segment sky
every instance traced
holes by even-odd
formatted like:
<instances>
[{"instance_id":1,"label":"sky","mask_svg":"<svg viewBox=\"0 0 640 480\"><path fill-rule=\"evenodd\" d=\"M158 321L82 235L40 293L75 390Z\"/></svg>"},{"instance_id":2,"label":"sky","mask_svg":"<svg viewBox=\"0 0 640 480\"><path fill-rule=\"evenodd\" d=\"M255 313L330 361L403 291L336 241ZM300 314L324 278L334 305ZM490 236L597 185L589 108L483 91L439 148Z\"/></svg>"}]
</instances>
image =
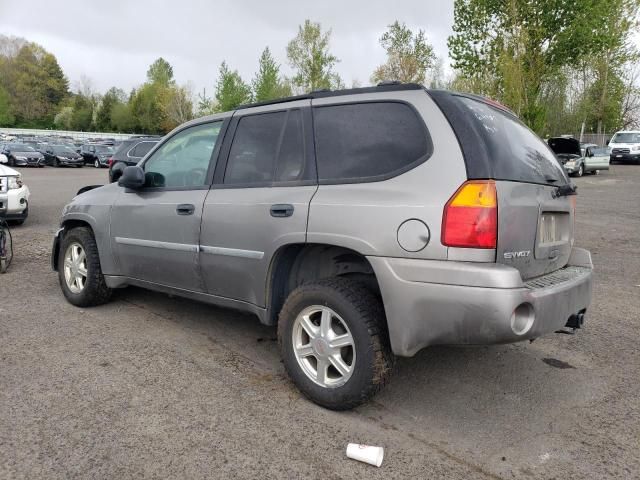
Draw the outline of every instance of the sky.
<instances>
[{"instance_id":1,"label":"sky","mask_svg":"<svg viewBox=\"0 0 640 480\"><path fill-rule=\"evenodd\" d=\"M397 19L414 30L423 29L437 54L448 64L446 43L453 21L453 0L326 0L320 1L294 0L172 0L0 0L0 34L18 36L37 43L55 55L69 79L72 89L77 89L83 76L88 77L95 91L102 92L115 85L127 91L144 83L148 66L161 55L173 66L175 79L180 84L189 84L196 94L206 87L209 97L213 92L219 66L223 59L248 82L255 74L260 53L268 45L285 75L292 74L286 58L286 45L297 33L298 27L306 19L321 23L323 29L332 29L331 52L340 59L337 70L348 87L355 81L367 85L374 68L385 61L385 52L377 41L388 25Z\"/></svg>"}]
</instances>

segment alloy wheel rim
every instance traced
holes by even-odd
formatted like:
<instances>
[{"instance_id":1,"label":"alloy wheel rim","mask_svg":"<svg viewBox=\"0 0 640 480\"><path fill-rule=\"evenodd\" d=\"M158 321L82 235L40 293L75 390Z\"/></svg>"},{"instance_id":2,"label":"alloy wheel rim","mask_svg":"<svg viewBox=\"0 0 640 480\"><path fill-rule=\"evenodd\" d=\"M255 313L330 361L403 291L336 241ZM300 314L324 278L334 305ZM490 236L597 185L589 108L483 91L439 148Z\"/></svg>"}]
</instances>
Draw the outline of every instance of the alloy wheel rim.
<instances>
[{"instance_id":1,"label":"alloy wheel rim","mask_svg":"<svg viewBox=\"0 0 640 480\"><path fill-rule=\"evenodd\" d=\"M73 242L66 250L64 258L64 275L67 286L72 293L81 293L86 284L87 274L87 263L86 254L82 246L78 242Z\"/></svg>"},{"instance_id":2,"label":"alloy wheel rim","mask_svg":"<svg viewBox=\"0 0 640 480\"><path fill-rule=\"evenodd\" d=\"M344 385L352 375L356 364L356 354L353 336L345 322L335 311L325 306L313 305L302 310L295 320L292 331L292 343L294 354L299 365L306 376L316 384L325 388L334 388Z\"/></svg>"}]
</instances>

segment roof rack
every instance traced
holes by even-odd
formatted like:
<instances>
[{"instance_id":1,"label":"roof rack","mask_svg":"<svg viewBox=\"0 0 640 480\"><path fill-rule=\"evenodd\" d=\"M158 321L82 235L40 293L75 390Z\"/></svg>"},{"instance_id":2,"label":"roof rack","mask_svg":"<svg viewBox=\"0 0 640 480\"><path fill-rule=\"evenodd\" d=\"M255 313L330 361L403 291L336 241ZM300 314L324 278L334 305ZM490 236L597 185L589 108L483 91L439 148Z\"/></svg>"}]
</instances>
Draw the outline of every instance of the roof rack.
<instances>
[{"instance_id":1,"label":"roof rack","mask_svg":"<svg viewBox=\"0 0 640 480\"><path fill-rule=\"evenodd\" d=\"M408 90L416 90L425 89L422 85L414 83L402 83L395 81L382 82L375 86L337 90L319 89L306 94L247 104L240 105L237 110L261 106L277 104L307 99L326 98L331 97L357 94L372 93Z\"/></svg>"}]
</instances>

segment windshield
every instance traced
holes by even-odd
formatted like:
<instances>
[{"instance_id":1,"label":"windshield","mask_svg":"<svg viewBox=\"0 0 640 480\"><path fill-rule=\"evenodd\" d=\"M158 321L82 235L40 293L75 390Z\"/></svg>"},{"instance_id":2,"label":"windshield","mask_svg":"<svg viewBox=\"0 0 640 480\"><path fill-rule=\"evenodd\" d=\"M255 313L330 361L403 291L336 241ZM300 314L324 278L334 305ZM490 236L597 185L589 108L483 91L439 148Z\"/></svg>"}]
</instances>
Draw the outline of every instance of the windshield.
<instances>
[{"instance_id":1,"label":"windshield","mask_svg":"<svg viewBox=\"0 0 640 480\"><path fill-rule=\"evenodd\" d=\"M619 132L612 138L611 143L640 143L640 132Z\"/></svg>"},{"instance_id":2,"label":"windshield","mask_svg":"<svg viewBox=\"0 0 640 480\"><path fill-rule=\"evenodd\" d=\"M36 150L32 147L28 145L20 144L9 144L8 143L7 148L12 151L25 152L31 152Z\"/></svg>"},{"instance_id":3,"label":"windshield","mask_svg":"<svg viewBox=\"0 0 640 480\"><path fill-rule=\"evenodd\" d=\"M75 151L70 148L66 146L53 146L52 149L55 155L75 155L76 153Z\"/></svg>"},{"instance_id":4,"label":"windshield","mask_svg":"<svg viewBox=\"0 0 640 480\"><path fill-rule=\"evenodd\" d=\"M96 145L95 148L96 152L99 153L113 153L114 151L113 147L112 146L102 145Z\"/></svg>"}]
</instances>

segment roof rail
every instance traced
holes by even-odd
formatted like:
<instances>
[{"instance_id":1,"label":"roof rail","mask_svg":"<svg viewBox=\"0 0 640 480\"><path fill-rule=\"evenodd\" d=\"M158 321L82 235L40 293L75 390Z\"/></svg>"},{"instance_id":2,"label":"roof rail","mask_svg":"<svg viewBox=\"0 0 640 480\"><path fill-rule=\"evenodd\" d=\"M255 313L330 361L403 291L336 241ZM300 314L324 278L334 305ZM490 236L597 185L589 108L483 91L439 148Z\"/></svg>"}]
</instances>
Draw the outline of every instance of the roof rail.
<instances>
[{"instance_id":1,"label":"roof rail","mask_svg":"<svg viewBox=\"0 0 640 480\"><path fill-rule=\"evenodd\" d=\"M259 102L241 105L236 109L238 110L255 107L290 102L301 100L310 99L359 94L409 90L420 90L425 88L422 85L414 83L401 83L394 80L389 82L381 82L376 86L336 90L322 89L315 90L307 94L300 95Z\"/></svg>"}]
</instances>

